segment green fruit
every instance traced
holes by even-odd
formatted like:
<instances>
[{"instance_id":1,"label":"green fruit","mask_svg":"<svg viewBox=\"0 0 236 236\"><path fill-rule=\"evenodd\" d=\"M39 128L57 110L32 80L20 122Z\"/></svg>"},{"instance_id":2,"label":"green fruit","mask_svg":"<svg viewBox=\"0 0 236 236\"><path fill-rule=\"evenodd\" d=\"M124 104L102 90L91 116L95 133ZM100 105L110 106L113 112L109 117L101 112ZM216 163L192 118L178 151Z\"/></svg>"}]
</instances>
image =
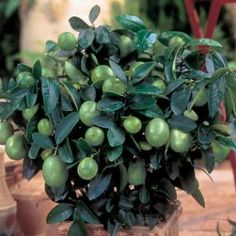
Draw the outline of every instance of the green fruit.
<instances>
[{"instance_id":1,"label":"green fruit","mask_svg":"<svg viewBox=\"0 0 236 236\"><path fill-rule=\"evenodd\" d=\"M53 154L53 149L44 149L41 153L40 155L42 159L43 160L47 160L45 159Z\"/></svg>"},{"instance_id":2,"label":"green fruit","mask_svg":"<svg viewBox=\"0 0 236 236\"><path fill-rule=\"evenodd\" d=\"M139 118L132 116L133 117L129 117L124 120L123 124L126 131L131 134L135 134L139 132L141 130L142 126L142 124Z\"/></svg>"},{"instance_id":3,"label":"green fruit","mask_svg":"<svg viewBox=\"0 0 236 236\"><path fill-rule=\"evenodd\" d=\"M193 110L185 110L183 114L184 116L194 121L197 121L198 120L198 116L197 113Z\"/></svg>"},{"instance_id":4,"label":"green fruit","mask_svg":"<svg viewBox=\"0 0 236 236\"><path fill-rule=\"evenodd\" d=\"M224 160L229 154L230 150L231 149L217 142L213 142L211 146L212 148L212 150L215 156L215 160L216 162L220 162Z\"/></svg>"},{"instance_id":5,"label":"green fruit","mask_svg":"<svg viewBox=\"0 0 236 236\"><path fill-rule=\"evenodd\" d=\"M138 161L136 161L136 162L129 165L128 170L128 181L130 185L134 185L135 186L140 185L144 183L146 178L146 171L145 167L142 162Z\"/></svg>"},{"instance_id":6,"label":"green fruit","mask_svg":"<svg viewBox=\"0 0 236 236\"><path fill-rule=\"evenodd\" d=\"M29 108L25 109L22 113L24 119L29 122L32 118L33 117L34 117L37 112L39 108L39 104L37 104L31 108Z\"/></svg>"},{"instance_id":7,"label":"green fruit","mask_svg":"<svg viewBox=\"0 0 236 236\"><path fill-rule=\"evenodd\" d=\"M169 127L166 121L162 119L158 118L155 118L150 121L146 127L145 134L146 139L149 144L154 147L158 148L164 145L168 142L169 136Z\"/></svg>"},{"instance_id":8,"label":"green fruit","mask_svg":"<svg viewBox=\"0 0 236 236\"><path fill-rule=\"evenodd\" d=\"M125 57L129 54L134 51L135 47L134 48L134 44L131 38L127 36L123 35L120 38L119 49L120 47L120 54L121 58Z\"/></svg>"},{"instance_id":9,"label":"green fruit","mask_svg":"<svg viewBox=\"0 0 236 236\"><path fill-rule=\"evenodd\" d=\"M80 120L86 125L88 126L92 126L93 124L93 118L94 118L100 114L100 113L97 109L97 103L93 101L87 101L83 103L80 108L79 111Z\"/></svg>"},{"instance_id":10,"label":"green fruit","mask_svg":"<svg viewBox=\"0 0 236 236\"><path fill-rule=\"evenodd\" d=\"M178 36L175 36L171 38L169 42L169 46L182 45L182 46L185 45L185 42L182 38Z\"/></svg>"},{"instance_id":11,"label":"green fruit","mask_svg":"<svg viewBox=\"0 0 236 236\"><path fill-rule=\"evenodd\" d=\"M98 165L96 161L90 157L86 157L80 162L77 168L77 172L80 177L85 180L90 180L94 178L97 175L98 171Z\"/></svg>"},{"instance_id":12,"label":"green fruit","mask_svg":"<svg viewBox=\"0 0 236 236\"><path fill-rule=\"evenodd\" d=\"M25 145L25 139L23 135L16 134L9 137L6 142L5 149L6 153L9 157L10 158L14 160L19 160L27 156L27 151Z\"/></svg>"},{"instance_id":13,"label":"green fruit","mask_svg":"<svg viewBox=\"0 0 236 236\"><path fill-rule=\"evenodd\" d=\"M42 77L49 78L53 78L51 79L57 78L57 76L56 72L52 69L46 68L42 68Z\"/></svg>"},{"instance_id":14,"label":"green fruit","mask_svg":"<svg viewBox=\"0 0 236 236\"><path fill-rule=\"evenodd\" d=\"M170 146L172 150L179 153L183 153L188 151L191 146L192 140L191 134L189 133L187 133L177 129L172 129L170 133Z\"/></svg>"},{"instance_id":15,"label":"green fruit","mask_svg":"<svg viewBox=\"0 0 236 236\"><path fill-rule=\"evenodd\" d=\"M5 120L4 121L0 121L0 144L5 144L8 138L13 135L14 131L14 129L10 122L9 122Z\"/></svg>"},{"instance_id":16,"label":"green fruit","mask_svg":"<svg viewBox=\"0 0 236 236\"><path fill-rule=\"evenodd\" d=\"M115 75L111 68L109 66L105 65L100 65L98 66L92 70L91 75L91 79L94 84L101 83L105 80L112 77L115 77Z\"/></svg>"},{"instance_id":17,"label":"green fruit","mask_svg":"<svg viewBox=\"0 0 236 236\"><path fill-rule=\"evenodd\" d=\"M132 76L133 75L134 75L137 68L145 63L141 61L136 61L138 62L133 63L129 69L129 70Z\"/></svg>"},{"instance_id":18,"label":"green fruit","mask_svg":"<svg viewBox=\"0 0 236 236\"><path fill-rule=\"evenodd\" d=\"M50 155L52 156L48 156L44 162L42 168L43 177L47 185L54 188L64 186L68 178L68 171L66 167L66 164L61 161L57 155Z\"/></svg>"},{"instance_id":19,"label":"green fruit","mask_svg":"<svg viewBox=\"0 0 236 236\"><path fill-rule=\"evenodd\" d=\"M49 119L45 118L41 119L38 123L37 128L38 128L38 132L42 134L47 136L51 136L53 132L53 127Z\"/></svg>"},{"instance_id":20,"label":"green fruit","mask_svg":"<svg viewBox=\"0 0 236 236\"><path fill-rule=\"evenodd\" d=\"M65 51L70 51L75 49L76 47L77 40L75 36L71 33L69 32L65 32L61 34L60 34L58 38L57 43L60 48Z\"/></svg>"},{"instance_id":21,"label":"green fruit","mask_svg":"<svg viewBox=\"0 0 236 236\"><path fill-rule=\"evenodd\" d=\"M17 77L17 82L20 88L30 88L35 85L36 81L31 72L20 72L18 76Z\"/></svg>"},{"instance_id":22,"label":"green fruit","mask_svg":"<svg viewBox=\"0 0 236 236\"><path fill-rule=\"evenodd\" d=\"M103 84L102 89L104 94L110 94L114 95L123 96L125 94L126 90L125 84L119 79L117 78L109 78L105 80Z\"/></svg>"},{"instance_id":23,"label":"green fruit","mask_svg":"<svg viewBox=\"0 0 236 236\"><path fill-rule=\"evenodd\" d=\"M85 138L87 142L90 146L100 146L103 142L105 137L104 133L102 129L97 127L91 127L88 129L87 130L85 134Z\"/></svg>"},{"instance_id":24,"label":"green fruit","mask_svg":"<svg viewBox=\"0 0 236 236\"><path fill-rule=\"evenodd\" d=\"M150 151L152 148L152 146L148 143L144 141L140 141L139 144L139 145L141 149L141 150L146 151Z\"/></svg>"},{"instance_id":25,"label":"green fruit","mask_svg":"<svg viewBox=\"0 0 236 236\"><path fill-rule=\"evenodd\" d=\"M159 89L164 92L166 90L166 86L165 82L161 79L158 79L153 82L152 83L153 86L158 88Z\"/></svg>"},{"instance_id":26,"label":"green fruit","mask_svg":"<svg viewBox=\"0 0 236 236\"><path fill-rule=\"evenodd\" d=\"M198 107L204 106L208 101L208 90L205 88L204 88L200 90L196 95L194 99L194 105Z\"/></svg>"}]
</instances>

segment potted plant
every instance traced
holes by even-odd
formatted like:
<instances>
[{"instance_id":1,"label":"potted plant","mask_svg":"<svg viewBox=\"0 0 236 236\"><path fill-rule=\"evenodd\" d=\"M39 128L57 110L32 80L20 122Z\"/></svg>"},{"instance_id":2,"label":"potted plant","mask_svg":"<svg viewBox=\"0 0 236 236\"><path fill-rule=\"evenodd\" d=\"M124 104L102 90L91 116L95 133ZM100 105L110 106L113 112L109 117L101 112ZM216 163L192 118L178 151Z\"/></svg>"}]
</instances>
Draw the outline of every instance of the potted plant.
<instances>
[{"instance_id":1,"label":"potted plant","mask_svg":"<svg viewBox=\"0 0 236 236\"><path fill-rule=\"evenodd\" d=\"M212 48L222 47L219 42L206 39L194 39L182 32L164 32L158 35L146 28L144 22L136 16L125 15L115 18L124 28L115 30L108 26L95 27L94 23L101 9L96 5L89 13L90 26L79 17L71 17L70 22L73 29L79 32L78 38L67 32L60 34L57 42L47 41L46 46L46 54L43 60L35 62L33 68L19 63L17 78L2 83L2 95L7 101L1 105L1 117L4 123L12 120L19 129L6 140L5 150L12 159L24 159L24 175L30 180L38 170L42 170L45 182L45 190L50 198L59 204L48 214L47 223L70 221L69 235L90 235L85 224L103 224L110 235L116 235L119 230L132 229L134 225L154 227L168 218L178 207L176 188L182 189L195 198L204 207L204 202L195 174L195 168L200 168L198 164L201 159L209 173L214 169L216 156L227 155L230 149L235 149L235 144L231 136L230 126L219 119L219 105L225 101L227 116L233 118L236 112L234 89L236 85L235 75L228 67L223 57ZM209 47L202 49L198 46Z\"/></svg>"}]
</instances>

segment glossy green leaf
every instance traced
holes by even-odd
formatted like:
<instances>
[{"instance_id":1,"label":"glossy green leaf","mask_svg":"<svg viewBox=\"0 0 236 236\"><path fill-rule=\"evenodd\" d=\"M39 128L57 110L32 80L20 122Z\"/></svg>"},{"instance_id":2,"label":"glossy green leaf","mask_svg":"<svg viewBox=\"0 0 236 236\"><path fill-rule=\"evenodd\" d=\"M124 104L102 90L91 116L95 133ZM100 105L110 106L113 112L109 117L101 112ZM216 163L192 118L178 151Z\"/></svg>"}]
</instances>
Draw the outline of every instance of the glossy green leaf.
<instances>
[{"instance_id":1,"label":"glossy green leaf","mask_svg":"<svg viewBox=\"0 0 236 236\"><path fill-rule=\"evenodd\" d=\"M91 100L89 101L94 101L96 97L96 89L92 86L87 86L89 87L82 88L80 91L80 95L82 99L86 101Z\"/></svg>"},{"instance_id":2,"label":"glossy green leaf","mask_svg":"<svg viewBox=\"0 0 236 236\"><path fill-rule=\"evenodd\" d=\"M41 148L45 149L48 148L53 148L54 146L54 145L49 137L45 135L43 135L39 133L33 133L32 136L33 142L38 146Z\"/></svg>"},{"instance_id":3,"label":"glossy green leaf","mask_svg":"<svg viewBox=\"0 0 236 236\"><path fill-rule=\"evenodd\" d=\"M124 28L130 30L134 32L137 32L141 30L146 28L145 24L144 23L140 18L136 16L126 15L121 15L116 17L116 21Z\"/></svg>"},{"instance_id":4,"label":"glossy green leaf","mask_svg":"<svg viewBox=\"0 0 236 236\"><path fill-rule=\"evenodd\" d=\"M143 185L140 190L139 193L139 198L141 203L146 204L150 201L150 194L149 192L145 186L146 185Z\"/></svg>"},{"instance_id":5,"label":"glossy green leaf","mask_svg":"<svg viewBox=\"0 0 236 236\"><path fill-rule=\"evenodd\" d=\"M196 188L196 190L192 193L191 194L192 196L201 206L205 208L205 201L203 196L200 190L198 189L200 188Z\"/></svg>"},{"instance_id":6,"label":"glossy green leaf","mask_svg":"<svg viewBox=\"0 0 236 236\"><path fill-rule=\"evenodd\" d=\"M126 83L127 82L127 78L124 71L122 69L117 63L111 60L109 60L109 63L113 71L117 77L121 80Z\"/></svg>"},{"instance_id":7,"label":"glossy green leaf","mask_svg":"<svg viewBox=\"0 0 236 236\"><path fill-rule=\"evenodd\" d=\"M170 45L169 44L170 39L174 37L179 37L185 41L187 43L191 42L192 38L188 35L185 33L177 31L166 31L168 32L164 32L159 35L158 39L160 42L166 46Z\"/></svg>"},{"instance_id":8,"label":"glossy green leaf","mask_svg":"<svg viewBox=\"0 0 236 236\"><path fill-rule=\"evenodd\" d=\"M135 37L135 44L137 49L141 52L143 52L152 47L153 45L157 40L157 34L153 32L146 29L144 29L139 31L138 31Z\"/></svg>"},{"instance_id":9,"label":"glossy green leaf","mask_svg":"<svg viewBox=\"0 0 236 236\"><path fill-rule=\"evenodd\" d=\"M88 236L84 222L81 220L76 220L78 221L74 221L71 226L68 232L68 236Z\"/></svg>"},{"instance_id":10,"label":"glossy green leaf","mask_svg":"<svg viewBox=\"0 0 236 236\"><path fill-rule=\"evenodd\" d=\"M33 160L37 158L40 148L39 146L34 143L33 143L30 148L28 152L28 157Z\"/></svg>"},{"instance_id":11,"label":"glossy green leaf","mask_svg":"<svg viewBox=\"0 0 236 236\"><path fill-rule=\"evenodd\" d=\"M151 107L155 105L156 101L154 97L152 96L139 95L135 95L134 97L133 95L129 102L129 107L134 110L143 110Z\"/></svg>"},{"instance_id":12,"label":"glossy green leaf","mask_svg":"<svg viewBox=\"0 0 236 236\"><path fill-rule=\"evenodd\" d=\"M44 110L49 113L53 110L54 110L58 102L59 98L60 89L59 88L59 81L55 79L53 79L43 78L41 81L41 86L43 101L44 106Z\"/></svg>"},{"instance_id":13,"label":"glossy green leaf","mask_svg":"<svg viewBox=\"0 0 236 236\"><path fill-rule=\"evenodd\" d=\"M107 27L101 26L99 26L96 30L96 41L100 44L106 44L110 42L110 33Z\"/></svg>"},{"instance_id":14,"label":"glossy green leaf","mask_svg":"<svg viewBox=\"0 0 236 236\"><path fill-rule=\"evenodd\" d=\"M32 71L34 77L38 80L41 78L42 73L42 69L41 65L40 60L38 60L34 63Z\"/></svg>"},{"instance_id":15,"label":"glossy green leaf","mask_svg":"<svg viewBox=\"0 0 236 236\"><path fill-rule=\"evenodd\" d=\"M98 110L108 112L113 112L121 109L121 107L122 109L124 105L123 103L120 99L116 99L107 97L103 97L98 103L97 108Z\"/></svg>"},{"instance_id":16,"label":"glossy green leaf","mask_svg":"<svg viewBox=\"0 0 236 236\"><path fill-rule=\"evenodd\" d=\"M65 163L72 163L74 159L73 156L72 150L69 142L69 141L68 137L65 142L60 146L59 145L58 152L59 159Z\"/></svg>"},{"instance_id":17,"label":"glossy green leaf","mask_svg":"<svg viewBox=\"0 0 236 236\"><path fill-rule=\"evenodd\" d=\"M85 49L92 45L93 41L95 37L95 33L94 30L90 29L86 29L86 30L81 31L79 35L79 42L80 48L81 46L84 50Z\"/></svg>"},{"instance_id":18,"label":"glossy green leaf","mask_svg":"<svg viewBox=\"0 0 236 236\"><path fill-rule=\"evenodd\" d=\"M115 124L112 118L108 116L102 115L98 116L96 116L93 120L94 125L98 126L99 127L108 129L115 125Z\"/></svg>"},{"instance_id":19,"label":"glossy green leaf","mask_svg":"<svg viewBox=\"0 0 236 236\"><path fill-rule=\"evenodd\" d=\"M107 151L107 157L110 162L113 162L117 160L122 154L123 150L123 146L120 146L116 147Z\"/></svg>"},{"instance_id":20,"label":"glossy green leaf","mask_svg":"<svg viewBox=\"0 0 236 236\"><path fill-rule=\"evenodd\" d=\"M186 132L189 132L197 128L197 125L193 120L186 117L182 115L178 115L176 116L172 116L168 121L168 122L170 126L170 128L177 129L179 129Z\"/></svg>"},{"instance_id":21,"label":"glossy green leaf","mask_svg":"<svg viewBox=\"0 0 236 236\"><path fill-rule=\"evenodd\" d=\"M90 185L87 194L87 196L90 201L93 200L97 198L104 193L110 184L112 176L113 175L109 174L104 176L103 175L99 176L90 182Z\"/></svg>"},{"instance_id":22,"label":"glossy green leaf","mask_svg":"<svg viewBox=\"0 0 236 236\"><path fill-rule=\"evenodd\" d=\"M92 151L91 148L84 138L80 138L80 139L75 141L75 143L78 149L83 156L87 156L91 155Z\"/></svg>"},{"instance_id":23,"label":"glossy green leaf","mask_svg":"<svg viewBox=\"0 0 236 236\"><path fill-rule=\"evenodd\" d=\"M69 20L69 22L72 28L76 31L80 32L82 30L88 29L89 27L86 22L84 22L81 18L77 17L71 17Z\"/></svg>"},{"instance_id":24,"label":"glossy green leaf","mask_svg":"<svg viewBox=\"0 0 236 236\"><path fill-rule=\"evenodd\" d=\"M188 44L188 46L205 46L218 47L222 47L222 45L217 41L210 39L206 39L203 38L199 39L195 39L191 40Z\"/></svg>"},{"instance_id":25,"label":"glossy green leaf","mask_svg":"<svg viewBox=\"0 0 236 236\"><path fill-rule=\"evenodd\" d=\"M128 93L133 94L152 95L155 96L162 95L163 93L163 91L156 87L151 85L141 84L142 85L137 85L133 87L128 90Z\"/></svg>"},{"instance_id":26,"label":"glossy green leaf","mask_svg":"<svg viewBox=\"0 0 236 236\"><path fill-rule=\"evenodd\" d=\"M57 145L64 141L65 140L71 132L75 126L79 121L79 113L77 112L72 112L61 120L59 124L57 125L55 133L55 138Z\"/></svg>"},{"instance_id":27,"label":"glossy green leaf","mask_svg":"<svg viewBox=\"0 0 236 236\"><path fill-rule=\"evenodd\" d=\"M74 209L73 205L68 203L61 203L55 207L48 213L47 218L47 223L49 224L53 224L65 221L72 216Z\"/></svg>"},{"instance_id":28,"label":"glossy green leaf","mask_svg":"<svg viewBox=\"0 0 236 236\"><path fill-rule=\"evenodd\" d=\"M114 126L108 129L108 131L107 136L109 144L112 147L116 147L122 145L125 141L125 135L124 131L121 128Z\"/></svg>"},{"instance_id":29,"label":"glossy green leaf","mask_svg":"<svg viewBox=\"0 0 236 236\"><path fill-rule=\"evenodd\" d=\"M127 186L128 182L128 172L125 166L123 165L125 164L120 164L119 166L120 176L120 180L119 191L123 191L126 186Z\"/></svg>"},{"instance_id":30,"label":"glossy green leaf","mask_svg":"<svg viewBox=\"0 0 236 236\"><path fill-rule=\"evenodd\" d=\"M202 151L203 159L205 164L206 170L207 168L208 173L211 173L213 170L215 166L215 160L213 152L212 153L211 149L206 149L208 150L200 150Z\"/></svg>"},{"instance_id":31,"label":"glossy green leaf","mask_svg":"<svg viewBox=\"0 0 236 236\"><path fill-rule=\"evenodd\" d=\"M149 118L155 118L159 117L160 118L164 118L164 116L163 112L159 106L155 104L154 105L146 109L142 110L138 110L137 112L142 115Z\"/></svg>"}]
</instances>

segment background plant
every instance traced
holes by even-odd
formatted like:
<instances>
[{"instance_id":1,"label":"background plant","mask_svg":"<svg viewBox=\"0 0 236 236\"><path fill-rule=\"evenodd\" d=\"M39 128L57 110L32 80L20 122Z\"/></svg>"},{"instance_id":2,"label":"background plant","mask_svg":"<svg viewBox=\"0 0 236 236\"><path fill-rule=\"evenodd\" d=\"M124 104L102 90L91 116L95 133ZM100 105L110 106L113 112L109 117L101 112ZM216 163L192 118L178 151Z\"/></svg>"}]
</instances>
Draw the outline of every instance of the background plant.
<instances>
[{"instance_id":1,"label":"background plant","mask_svg":"<svg viewBox=\"0 0 236 236\"><path fill-rule=\"evenodd\" d=\"M202 159L209 174L215 167L215 157L212 144L222 145L230 149L235 149L235 144L231 137L231 130L228 125L219 122L219 109L221 102L225 102L228 119L235 117L236 111L234 90L236 85L235 76L220 53L212 49L222 47L217 41L205 39L193 39L185 33L173 31L164 32L159 35L147 28L142 20L136 16L124 15L116 18L123 29L114 29L109 26L96 26L94 23L101 9L96 5L89 13L90 25L78 17L71 17L70 22L73 29L79 32L78 38L67 32L60 34L57 42L47 41L44 59L35 62L32 68L22 64L17 67L17 78L2 82L1 97L7 99L0 107L1 120L12 119L19 129L13 136L11 131L6 142L6 152L13 159L24 159L24 175L30 180L41 168L46 183L45 189L50 198L59 203L47 216L48 223L55 223L68 220L73 221L68 235L86 235L85 223L102 223L112 236L121 228L130 228L134 225L147 225L151 228L163 220L176 209L176 186L193 196L203 207L205 203L195 175L196 160ZM199 46L211 47L207 54L199 50Z\"/></svg>"}]
</instances>

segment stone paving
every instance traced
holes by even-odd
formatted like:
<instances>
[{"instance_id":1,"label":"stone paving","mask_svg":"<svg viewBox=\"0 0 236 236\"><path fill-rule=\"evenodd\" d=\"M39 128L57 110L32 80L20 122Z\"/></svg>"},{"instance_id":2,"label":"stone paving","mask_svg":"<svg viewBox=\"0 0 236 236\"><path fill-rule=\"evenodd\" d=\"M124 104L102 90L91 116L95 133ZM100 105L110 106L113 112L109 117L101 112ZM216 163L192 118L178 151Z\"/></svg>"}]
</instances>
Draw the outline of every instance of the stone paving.
<instances>
[{"instance_id":1,"label":"stone paving","mask_svg":"<svg viewBox=\"0 0 236 236\"><path fill-rule=\"evenodd\" d=\"M233 175L230 168L231 168L228 162L225 162L218 167L211 175L211 176L214 181L214 183L210 179L205 173L201 171L197 171L197 175L199 182L201 190L205 198L206 204L206 208L203 208L196 203L195 200L181 191L178 192L179 199L183 205L183 213L180 219L179 225L180 231L180 236L217 236L217 224L219 224L223 236L231 236L231 227L226 219L230 219L236 221L236 192L234 186Z\"/></svg>"}]
</instances>

